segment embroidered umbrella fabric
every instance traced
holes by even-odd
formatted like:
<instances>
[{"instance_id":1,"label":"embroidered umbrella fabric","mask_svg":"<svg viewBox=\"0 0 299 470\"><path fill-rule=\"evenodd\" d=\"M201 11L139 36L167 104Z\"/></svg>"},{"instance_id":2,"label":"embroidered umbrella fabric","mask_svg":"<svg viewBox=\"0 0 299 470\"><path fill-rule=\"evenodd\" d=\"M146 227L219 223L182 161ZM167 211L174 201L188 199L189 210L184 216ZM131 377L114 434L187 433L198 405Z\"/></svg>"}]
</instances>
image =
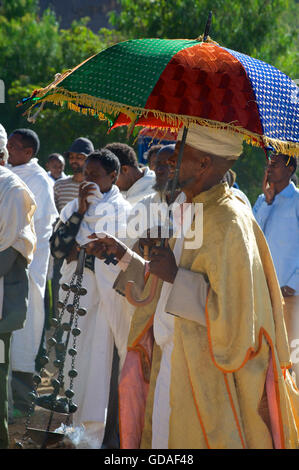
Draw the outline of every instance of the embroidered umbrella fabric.
<instances>
[{"instance_id":1,"label":"embroidered umbrella fabric","mask_svg":"<svg viewBox=\"0 0 299 470\"><path fill-rule=\"evenodd\" d=\"M290 78L271 65L238 52L224 48L213 42L203 42L199 40L138 39L119 43L97 54L61 76L44 89L36 90L30 98L33 110L39 102L52 102L60 105L67 103L70 109L81 112L93 114L110 122L112 128L121 125L151 127L176 131L183 125L187 127L192 123L211 127L224 128L232 132L240 132L248 143L262 147L270 145L276 149L290 155L299 155L299 133L298 88Z\"/></svg>"}]
</instances>

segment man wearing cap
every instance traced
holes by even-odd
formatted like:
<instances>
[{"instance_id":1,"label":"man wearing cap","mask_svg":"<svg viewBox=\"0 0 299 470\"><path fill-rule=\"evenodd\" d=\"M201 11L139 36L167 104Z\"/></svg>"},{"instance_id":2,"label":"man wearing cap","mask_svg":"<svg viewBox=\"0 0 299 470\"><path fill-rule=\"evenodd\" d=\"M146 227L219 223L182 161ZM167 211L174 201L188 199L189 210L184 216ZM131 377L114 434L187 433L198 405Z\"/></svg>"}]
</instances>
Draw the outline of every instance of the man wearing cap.
<instances>
[{"instance_id":1,"label":"man wearing cap","mask_svg":"<svg viewBox=\"0 0 299 470\"><path fill-rule=\"evenodd\" d=\"M70 166L73 172L73 176L57 180L54 186L54 197L56 206L59 213L66 204L77 197L79 192L79 185L84 181L83 168L86 159L89 154L94 151L93 143L89 139L82 137L78 137L73 143L65 154L65 157L69 159Z\"/></svg>"},{"instance_id":2,"label":"man wearing cap","mask_svg":"<svg viewBox=\"0 0 299 470\"><path fill-rule=\"evenodd\" d=\"M263 231L270 249L285 304L285 320L291 352L292 368L296 375L297 386L299 386L299 356L298 352L299 340L299 191L291 180L292 175L294 175L297 167L296 159L287 155L272 153L265 172L263 183L263 194L259 196L253 208L256 219Z\"/></svg>"},{"instance_id":3,"label":"man wearing cap","mask_svg":"<svg viewBox=\"0 0 299 470\"><path fill-rule=\"evenodd\" d=\"M90 245L90 249L100 258L102 249L111 250L119 260L123 270L116 282L120 285L129 270L131 275L127 280L133 279L145 270L161 278L152 304L135 309L127 349L133 348L140 357L141 371L144 379L149 385L131 397L132 413L128 407L123 411L127 419L120 421L122 447L193 449L274 448L298 448L298 438L295 417L289 399L291 392L298 401L299 395L292 387L287 371L284 378L281 368L290 366L290 357L283 316L281 295L274 268L265 238L248 207L232 195L226 183L221 183L222 178L242 152L242 137L238 134L192 125L189 128L179 176L179 182L188 202L203 204L203 234L201 246L188 248L185 238L170 239L168 248L156 247L152 249L150 260L146 267L144 261L109 236ZM132 427L133 415L145 399L145 412ZM182 138L180 131L174 154L169 161L176 164ZM154 348L151 353L146 335L153 324ZM147 294L151 282L149 277L142 298ZM197 223L194 219L190 229Z\"/></svg>"},{"instance_id":4,"label":"man wearing cap","mask_svg":"<svg viewBox=\"0 0 299 470\"><path fill-rule=\"evenodd\" d=\"M29 266L29 296L25 327L13 333L11 349L12 377L12 388L15 408L20 411L26 413L30 410L30 403L28 399L28 391L32 390L34 386L32 379L35 371L35 360L41 340L44 322L44 299L46 279L50 252L49 239L52 232L52 225L58 215L55 206L52 187L46 172L38 163L37 155L40 147L39 139L36 133L30 129L17 129L12 132L8 139L7 147L9 155L8 161L10 170L19 177L28 187L34 196L37 207L33 219L37 239L36 248L32 261Z\"/></svg>"}]
</instances>

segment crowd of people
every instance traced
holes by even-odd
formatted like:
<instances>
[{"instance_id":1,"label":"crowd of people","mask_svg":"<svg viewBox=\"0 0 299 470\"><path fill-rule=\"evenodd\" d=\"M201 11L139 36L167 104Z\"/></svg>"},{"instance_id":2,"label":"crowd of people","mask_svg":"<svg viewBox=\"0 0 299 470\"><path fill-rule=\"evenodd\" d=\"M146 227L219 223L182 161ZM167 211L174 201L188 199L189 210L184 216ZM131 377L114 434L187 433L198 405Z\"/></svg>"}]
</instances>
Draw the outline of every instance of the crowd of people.
<instances>
[{"instance_id":1,"label":"crowd of people","mask_svg":"<svg viewBox=\"0 0 299 470\"><path fill-rule=\"evenodd\" d=\"M45 170L38 162L40 142L36 133L29 129L16 129L8 135L0 124L0 351L5 353L0 363L0 449L9 447L8 421L34 412L32 400L51 330L48 324L46 302L50 285L52 293L52 318L59 318L61 302L65 297L63 286L71 283L83 246L85 253L82 286L87 292L80 299L80 307L88 313L79 317L76 352L61 354L69 336L67 327L55 330L56 361L63 361L65 378L72 370L77 376L67 395L78 408L72 415L73 427L81 426L95 440L97 448L210 449L265 448L299 448L299 279L299 190L294 183L297 158L269 150L261 194L252 208L247 197L236 184L236 175L231 168L242 152L242 139L239 135L193 125L188 129L177 185L173 184L175 169L183 138L180 130L176 143L152 146L147 153L148 165L140 164L133 148L125 143L114 142L102 147L83 137L77 138L63 155L56 153L49 155ZM67 161L72 174L64 174Z\"/></svg>"}]
</instances>

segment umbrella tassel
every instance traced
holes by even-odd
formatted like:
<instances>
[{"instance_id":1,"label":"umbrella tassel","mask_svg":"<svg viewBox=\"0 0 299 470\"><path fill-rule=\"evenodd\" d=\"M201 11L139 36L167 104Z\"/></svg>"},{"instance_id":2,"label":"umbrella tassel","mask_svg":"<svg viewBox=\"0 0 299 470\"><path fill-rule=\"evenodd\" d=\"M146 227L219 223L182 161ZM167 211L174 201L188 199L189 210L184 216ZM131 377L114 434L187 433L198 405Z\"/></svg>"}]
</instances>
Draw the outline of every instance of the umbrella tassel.
<instances>
[{"instance_id":1,"label":"umbrella tassel","mask_svg":"<svg viewBox=\"0 0 299 470\"><path fill-rule=\"evenodd\" d=\"M28 115L27 120L27 121L31 123L35 123L38 116L40 114L44 107L45 103L46 102L42 102L41 106L38 109L34 114L33 116Z\"/></svg>"}]
</instances>

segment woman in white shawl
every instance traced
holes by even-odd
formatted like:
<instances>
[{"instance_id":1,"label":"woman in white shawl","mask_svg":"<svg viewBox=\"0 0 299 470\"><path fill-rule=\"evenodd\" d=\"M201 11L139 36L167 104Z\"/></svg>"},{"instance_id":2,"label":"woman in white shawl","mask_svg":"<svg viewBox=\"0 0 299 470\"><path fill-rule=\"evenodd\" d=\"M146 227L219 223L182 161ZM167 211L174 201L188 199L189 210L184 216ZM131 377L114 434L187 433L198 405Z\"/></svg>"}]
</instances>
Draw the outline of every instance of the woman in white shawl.
<instances>
[{"instance_id":1,"label":"woman in white shawl","mask_svg":"<svg viewBox=\"0 0 299 470\"><path fill-rule=\"evenodd\" d=\"M104 434L109 395L114 339L122 359L125 354L126 348L126 341L129 329L129 319L120 315L120 309L124 300L115 294L112 288L113 283L119 271L114 265L101 262L95 264L93 256L86 256L82 287L87 288L87 295L80 297L80 306L86 308L87 315L79 318L78 326L82 332L77 339L77 352L75 366L79 376L74 380L74 401L79 407L73 417L73 424L77 425L84 424L88 432L95 432L97 439L96 447L101 447ZM78 247L84 245L90 241L89 236L98 230L98 223L118 233L124 232L127 215L132 207L125 201L115 183L119 172L119 162L113 153L105 149L94 152L87 158L84 169L85 181L80 185L79 198L72 201L65 206L60 215L60 220L51 239L51 252L54 257L60 259L65 258L61 271L62 276L60 283L69 283L74 273L77 263ZM66 385L68 385L68 372L71 368L71 357L67 354L64 372ZM115 329L117 315L122 316L121 328ZM64 300L65 294L61 289L60 300Z\"/></svg>"}]
</instances>

